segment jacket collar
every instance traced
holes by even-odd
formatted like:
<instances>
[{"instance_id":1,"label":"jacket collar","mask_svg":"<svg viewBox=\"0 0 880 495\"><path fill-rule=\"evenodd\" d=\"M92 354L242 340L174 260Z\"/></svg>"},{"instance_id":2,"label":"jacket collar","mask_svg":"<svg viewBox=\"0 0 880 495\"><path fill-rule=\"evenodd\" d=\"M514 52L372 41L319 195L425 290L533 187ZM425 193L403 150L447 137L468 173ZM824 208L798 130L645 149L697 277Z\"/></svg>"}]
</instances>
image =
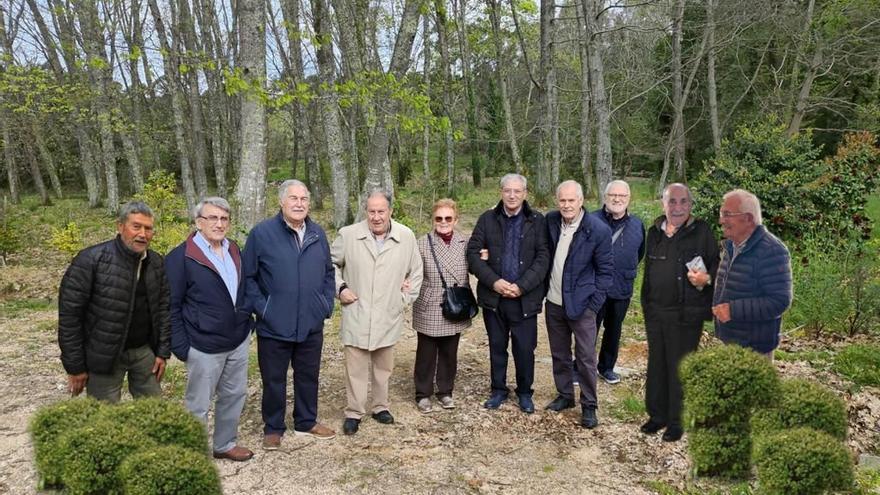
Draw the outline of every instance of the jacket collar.
<instances>
[{"instance_id":1,"label":"jacket collar","mask_svg":"<svg viewBox=\"0 0 880 495\"><path fill-rule=\"evenodd\" d=\"M145 264L149 258L149 249L142 254L138 254L125 245L121 238L121 234L117 234L114 240L114 243L118 251L129 261L133 263L143 260Z\"/></svg>"},{"instance_id":2,"label":"jacket collar","mask_svg":"<svg viewBox=\"0 0 880 495\"><path fill-rule=\"evenodd\" d=\"M658 229L659 231L663 232L662 224L667 220L665 215L661 215L655 219L654 223L654 227ZM678 230L681 231L691 227L696 220L696 218L691 214L686 221Z\"/></svg>"},{"instance_id":3,"label":"jacket collar","mask_svg":"<svg viewBox=\"0 0 880 495\"><path fill-rule=\"evenodd\" d=\"M392 219L390 222L390 226L389 230L385 235L385 240L393 240L398 243L401 243L400 234L402 229L400 224ZM370 238L372 241L372 234L369 228L368 221L364 220L357 224L357 239L365 239Z\"/></svg>"},{"instance_id":4,"label":"jacket collar","mask_svg":"<svg viewBox=\"0 0 880 495\"><path fill-rule=\"evenodd\" d=\"M763 225L758 225L747 240L740 253L741 254L751 250L767 233L767 231ZM734 246L733 241L729 239L724 239L723 245L728 254L732 254Z\"/></svg>"},{"instance_id":5,"label":"jacket collar","mask_svg":"<svg viewBox=\"0 0 880 495\"><path fill-rule=\"evenodd\" d=\"M195 243L194 238L197 233L193 232L188 237L186 241L185 252L185 256L213 270L219 275L219 271L204 253L200 247ZM236 267L240 280L241 268L240 251L236 243L229 240L229 253Z\"/></svg>"}]
</instances>

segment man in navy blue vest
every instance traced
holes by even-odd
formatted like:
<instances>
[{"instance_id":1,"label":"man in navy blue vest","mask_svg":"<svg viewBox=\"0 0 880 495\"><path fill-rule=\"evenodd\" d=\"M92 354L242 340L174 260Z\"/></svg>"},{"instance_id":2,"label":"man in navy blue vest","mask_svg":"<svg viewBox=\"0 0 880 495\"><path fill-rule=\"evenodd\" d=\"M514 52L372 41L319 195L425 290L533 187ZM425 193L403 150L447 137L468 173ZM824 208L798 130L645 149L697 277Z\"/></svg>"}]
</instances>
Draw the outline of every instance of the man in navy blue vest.
<instances>
[{"instance_id":1,"label":"man in navy blue vest","mask_svg":"<svg viewBox=\"0 0 880 495\"><path fill-rule=\"evenodd\" d=\"M622 180L615 180L608 183L604 192L604 206L592 214L610 227L612 234L612 248L614 260L613 279L604 304L597 315L597 329L602 327L604 321L604 329L597 367L599 376L609 384L617 384L621 379L614 370L618 355L622 327L631 299L639 262L644 257L645 243L645 229L641 220L628 212L631 196L629 184Z\"/></svg>"},{"instance_id":2,"label":"man in navy blue vest","mask_svg":"<svg viewBox=\"0 0 880 495\"><path fill-rule=\"evenodd\" d=\"M477 295L479 304L482 308L489 341L491 372L491 395L483 406L488 409L498 409L508 396L506 380L508 356L507 347L510 342L516 369L517 395L520 409L527 414L534 413L532 384L534 377L534 353L537 343L537 315L540 311L545 289L544 283L550 260L543 215L532 209L525 200L527 193L527 179L519 174L507 174L501 180L501 201L492 209L485 212L479 217L467 247L468 268L478 279Z\"/></svg>"},{"instance_id":3,"label":"man in navy blue vest","mask_svg":"<svg viewBox=\"0 0 880 495\"><path fill-rule=\"evenodd\" d=\"M724 195L719 217L725 239L722 244L721 261L717 274L712 309L715 320L716 335L726 343L735 343L771 357L774 349L778 346L782 315L792 302L792 278L789 253L785 245L762 225L761 207L758 198L748 191L736 189Z\"/></svg>"}]
</instances>

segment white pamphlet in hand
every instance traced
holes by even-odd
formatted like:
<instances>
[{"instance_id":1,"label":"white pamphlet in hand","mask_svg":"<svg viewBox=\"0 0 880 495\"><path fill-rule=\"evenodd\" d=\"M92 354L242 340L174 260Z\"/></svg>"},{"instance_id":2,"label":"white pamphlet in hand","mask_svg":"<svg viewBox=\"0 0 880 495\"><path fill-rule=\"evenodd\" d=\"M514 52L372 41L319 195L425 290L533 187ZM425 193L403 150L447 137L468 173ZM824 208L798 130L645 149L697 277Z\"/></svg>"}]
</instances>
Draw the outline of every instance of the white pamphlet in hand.
<instances>
[{"instance_id":1,"label":"white pamphlet in hand","mask_svg":"<svg viewBox=\"0 0 880 495\"><path fill-rule=\"evenodd\" d=\"M707 269L705 264L701 256L696 256L690 261L686 263L687 268L691 271L701 272L702 273L706 273Z\"/></svg>"}]
</instances>

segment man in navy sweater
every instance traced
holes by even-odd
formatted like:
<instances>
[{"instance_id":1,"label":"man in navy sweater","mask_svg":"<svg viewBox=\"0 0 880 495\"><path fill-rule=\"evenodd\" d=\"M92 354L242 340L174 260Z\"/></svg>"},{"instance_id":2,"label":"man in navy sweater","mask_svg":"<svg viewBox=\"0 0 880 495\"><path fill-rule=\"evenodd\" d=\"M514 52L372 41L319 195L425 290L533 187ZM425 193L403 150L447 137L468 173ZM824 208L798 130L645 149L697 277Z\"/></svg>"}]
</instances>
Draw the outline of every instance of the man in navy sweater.
<instances>
[{"instance_id":1,"label":"man in navy sweater","mask_svg":"<svg viewBox=\"0 0 880 495\"><path fill-rule=\"evenodd\" d=\"M715 320L716 335L726 343L735 343L771 357L774 349L778 346L782 315L792 302L792 278L789 253L785 245L762 226L762 218L759 200L754 194L744 190L736 189L725 194L719 217L725 239L722 245L721 260L717 274L712 309Z\"/></svg>"},{"instance_id":2,"label":"man in navy sweater","mask_svg":"<svg viewBox=\"0 0 880 495\"><path fill-rule=\"evenodd\" d=\"M173 354L186 363L188 376L185 405L199 419L206 422L212 398L216 394L213 448L215 458L245 461L253 456L253 451L237 445L238 424L247 393L248 336L251 326L250 312L244 305L244 286L241 274L241 258L238 246L226 237L230 222L230 206L224 198L210 197L199 202L194 209L193 216L197 230L184 242L169 253L165 264L171 292L170 310L172 333L171 343Z\"/></svg>"}]
</instances>

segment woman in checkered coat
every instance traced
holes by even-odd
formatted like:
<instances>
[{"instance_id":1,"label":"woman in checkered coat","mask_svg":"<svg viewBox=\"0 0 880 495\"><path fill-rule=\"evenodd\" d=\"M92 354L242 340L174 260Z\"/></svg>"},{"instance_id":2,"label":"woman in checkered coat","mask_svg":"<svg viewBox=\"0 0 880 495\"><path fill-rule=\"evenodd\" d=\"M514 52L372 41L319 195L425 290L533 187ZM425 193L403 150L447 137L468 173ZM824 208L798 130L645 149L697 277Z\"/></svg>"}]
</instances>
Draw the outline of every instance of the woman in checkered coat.
<instances>
[{"instance_id":1,"label":"woman in checkered coat","mask_svg":"<svg viewBox=\"0 0 880 495\"><path fill-rule=\"evenodd\" d=\"M431 397L434 393L434 380L437 385L436 396L442 408L451 409L455 407L452 396L457 366L457 355L459 339L462 331L471 326L470 320L455 322L443 318L441 307L443 289L437 267L439 263L448 286L468 284L468 272L465 252L469 237L454 229L458 221L458 207L452 199L440 199L433 206L433 230L418 240L418 248L423 261L424 277L419 295L413 306L413 326L417 333L418 339L414 370L415 391L417 405L422 414L433 411ZM429 243L429 235L434 247L438 264L434 261Z\"/></svg>"}]
</instances>

